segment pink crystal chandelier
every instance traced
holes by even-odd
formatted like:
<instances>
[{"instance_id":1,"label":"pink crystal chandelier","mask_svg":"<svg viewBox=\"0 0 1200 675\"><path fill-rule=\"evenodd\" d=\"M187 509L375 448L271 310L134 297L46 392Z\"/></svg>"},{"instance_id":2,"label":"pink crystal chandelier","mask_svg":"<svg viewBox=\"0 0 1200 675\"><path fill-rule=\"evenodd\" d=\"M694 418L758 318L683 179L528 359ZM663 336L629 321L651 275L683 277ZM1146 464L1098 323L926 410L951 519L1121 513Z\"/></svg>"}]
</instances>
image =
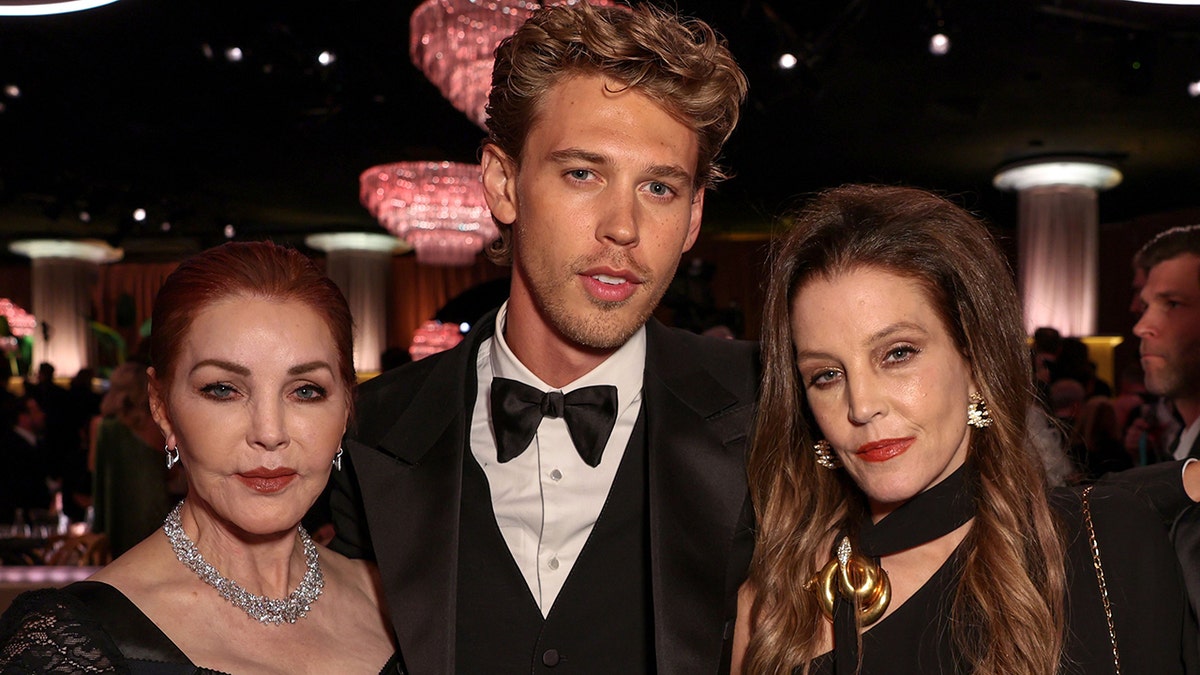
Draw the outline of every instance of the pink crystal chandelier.
<instances>
[{"instance_id":1,"label":"pink crystal chandelier","mask_svg":"<svg viewBox=\"0 0 1200 675\"><path fill-rule=\"evenodd\" d=\"M463 336L458 325L445 323L433 319L425 322L415 330L409 352L412 360L416 361L431 355L451 348L463 340Z\"/></svg>"},{"instance_id":2,"label":"pink crystal chandelier","mask_svg":"<svg viewBox=\"0 0 1200 675\"><path fill-rule=\"evenodd\" d=\"M37 326L37 319L7 298L0 298L0 315L6 318L9 326L9 330L13 337L22 337L32 334Z\"/></svg>"},{"instance_id":3,"label":"pink crystal chandelier","mask_svg":"<svg viewBox=\"0 0 1200 675\"><path fill-rule=\"evenodd\" d=\"M389 232L413 246L419 263L437 265L470 265L483 247L500 236L484 200L479 165L444 161L440 162L401 162L377 166L367 170L360 176L360 200Z\"/></svg>"},{"instance_id":4,"label":"pink crystal chandelier","mask_svg":"<svg viewBox=\"0 0 1200 675\"><path fill-rule=\"evenodd\" d=\"M494 50L502 40L509 36L539 8L540 4L529 0L426 0L414 12L410 19L410 58L450 103L483 129L486 121L485 107L491 83ZM594 6L614 6L613 0L588 0ZM573 5L584 0L559 0L546 3Z\"/></svg>"},{"instance_id":5,"label":"pink crystal chandelier","mask_svg":"<svg viewBox=\"0 0 1200 675\"><path fill-rule=\"evenodd\" d=\"M485 126L486 116L484 110L491 83L493 53L498 43L514 32L537 8L537 4L523 0L425 0L410 17L410 56L413 62L453 105L481 127Z\"/></svg>"}]
</instances>

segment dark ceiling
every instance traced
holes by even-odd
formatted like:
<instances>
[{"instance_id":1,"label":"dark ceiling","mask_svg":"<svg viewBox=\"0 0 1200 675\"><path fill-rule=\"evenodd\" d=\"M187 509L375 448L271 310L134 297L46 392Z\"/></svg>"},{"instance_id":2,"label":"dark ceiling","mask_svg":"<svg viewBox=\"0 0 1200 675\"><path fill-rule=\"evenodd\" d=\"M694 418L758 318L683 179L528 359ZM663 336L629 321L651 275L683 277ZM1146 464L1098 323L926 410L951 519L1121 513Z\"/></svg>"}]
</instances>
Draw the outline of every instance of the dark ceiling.
<instances>
[{"instance_id":1,"label":"dark ceiling","mask_svg":"<svg viewBox=\"0 0 1200 675\"><path fill-rule=\"evenodd\" d=\"M317 4L274 0L124 0L79 14L0 20L0 245L29 236L96 237L120 244L130 256L164 257L220 242L226 223L241 237L298 240L309 231L377 229L358 201L358 174L373 164L409 159L473 161L482 132L441 98L408 58L408 19L417 1L339 0ZM1107 0L1043 2L1027 0L676 0L679 11L706 19L725 35L751 80L751 96L725 158L737 176L708 199L707 231L759 231L798 195L851 180L907 183L954 193L1002 227L1011 226L1016 198L990 187L994 169L1017 158L1062 153L1092 155L1115 161L1126 175L1123 184L1100 198L1101 219L1110 223L1149 213L1200 206L1200 98L1189 97L1187 83L1200 79L1200 10ZM934 57L926 49L940 17L953 44L948 56ZM801 64L788 72L774 64L785 50L798 54ZM230 63L223 54L231 45L243 49L244 60ZM324 49L337 55L328 68L315 61ZM129 215L139 205L149 212L143 223Z\"/></svg>"}]
</instances>

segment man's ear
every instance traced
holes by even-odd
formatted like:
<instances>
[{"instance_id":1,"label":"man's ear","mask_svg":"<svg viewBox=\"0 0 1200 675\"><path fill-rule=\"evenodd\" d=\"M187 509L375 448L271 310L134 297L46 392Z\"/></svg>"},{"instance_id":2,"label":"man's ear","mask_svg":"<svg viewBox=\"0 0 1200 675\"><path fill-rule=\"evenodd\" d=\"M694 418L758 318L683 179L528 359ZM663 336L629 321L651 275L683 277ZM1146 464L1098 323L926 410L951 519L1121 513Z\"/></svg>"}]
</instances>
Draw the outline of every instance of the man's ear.
<instances>
[{"instance_id":1,"label":"man's ear","mask_svg":"<svg viewBox=\"0 0 1200 675\"><path fill-rule=\"evenodd\" d=\"M705 192L703 188L699 188L691 204L690 221L686 237L682 251L685 252L691 249L698 237L701 225Z\"/></svg>"},{"instance_id":2,"label":"man's ear","mask_svg":"<svg viewBox=\"0 0 1200 675\"><path fill-rule=\"evenodd\" d=\"M149 378L148 387L149 403L152 417L159 428L168 447L173 447L177 445L169 415L166 403L166 393L163 389L163 383L157 378L155 369L151 367L146 370Z\"/></svg>"},{"instance_id":3,"label":"man's ear","mask_svg":"<svg viewBox=\"0 0 1200 675\"><path fill-rule=\"evenodd\" d=\"M518 210L516 187L517 168L516 163L495 145L488 144L483 147L481 164L482 170L482 179L485 197L492 215L499 221L510 226L516 221Z\"/></svg>"}]
</instances>

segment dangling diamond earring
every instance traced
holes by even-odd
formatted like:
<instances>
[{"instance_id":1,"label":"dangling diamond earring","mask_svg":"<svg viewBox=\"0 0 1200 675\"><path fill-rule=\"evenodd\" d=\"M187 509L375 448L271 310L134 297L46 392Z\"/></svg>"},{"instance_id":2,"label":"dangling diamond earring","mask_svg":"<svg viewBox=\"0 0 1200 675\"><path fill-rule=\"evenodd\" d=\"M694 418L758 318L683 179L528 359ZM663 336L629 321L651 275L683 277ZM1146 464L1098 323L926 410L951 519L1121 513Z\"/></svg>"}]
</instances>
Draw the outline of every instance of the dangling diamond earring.
<instances>
[{"instance_id":1,"label":"dangling diamond earring","mask_svg":"<svg viewBox=\"0 0 1200 675\"><path fill-rule=\"evenodd\" d=\"M817 463L824 468L832 470L840 468L842 466L828 441L823 439L816 442L813 447Z\"/></svg>"},{"instance_id":2,"label":"dangling diamond earring","mask_svg":"<svg viewBox=\"0 0 1200 675\"><path fill-rule=\"evenodd\" d=\"M339 471L342 469L342 462L343 450L340 446L332 461L333 468Z\"/></svg>"},{"instance_id":3,"label":"dangling diamond earring","mask_svg":"<svg viewBox=\"0 0 1200 675\"><path fill-rule=\"evenodd\" d=\"M180 458L178 446L171 447L169 446L164 446L164 450L166 457L166 467L168 470L172 469L174 465L180 461Z\"/></svg>"},{"instance_id":4,"label":"dangling diamond earring","mask_svg":"<svg viewBox=\"0 0 1200 675\"><path fill-rule=\"evenodd\" d=\"M969 426L980 429L988 427L992 425L992 419L986 403L982 395L977 392L971 394L969 398L969 404L967 410L967 422Z\"/></svg>"}]
</instances>

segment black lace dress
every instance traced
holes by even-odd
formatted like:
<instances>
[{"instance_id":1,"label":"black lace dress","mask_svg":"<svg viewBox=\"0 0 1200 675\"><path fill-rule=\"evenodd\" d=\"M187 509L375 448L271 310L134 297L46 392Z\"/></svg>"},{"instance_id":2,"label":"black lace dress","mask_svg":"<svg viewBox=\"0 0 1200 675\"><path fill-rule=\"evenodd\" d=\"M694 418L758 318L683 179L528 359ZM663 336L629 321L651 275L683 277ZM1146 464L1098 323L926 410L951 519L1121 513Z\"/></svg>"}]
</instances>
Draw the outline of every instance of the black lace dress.
<instances>
[{"instance_id":1,"label":"black lace dress","mask_svg":"<svg viewBox=\"0 0 1200 675\"><path fill-rule=\"evenodd\" d=\"M64 588L33 591L19 595L0 619L0 672L5 675L42 674L112 673L138 675L228 675L192 663L162 631L116 588L102 583L84 581ZM405 672L396 654L380 670L380 675L401 675Z\"/></svg>"}]
</instances>

